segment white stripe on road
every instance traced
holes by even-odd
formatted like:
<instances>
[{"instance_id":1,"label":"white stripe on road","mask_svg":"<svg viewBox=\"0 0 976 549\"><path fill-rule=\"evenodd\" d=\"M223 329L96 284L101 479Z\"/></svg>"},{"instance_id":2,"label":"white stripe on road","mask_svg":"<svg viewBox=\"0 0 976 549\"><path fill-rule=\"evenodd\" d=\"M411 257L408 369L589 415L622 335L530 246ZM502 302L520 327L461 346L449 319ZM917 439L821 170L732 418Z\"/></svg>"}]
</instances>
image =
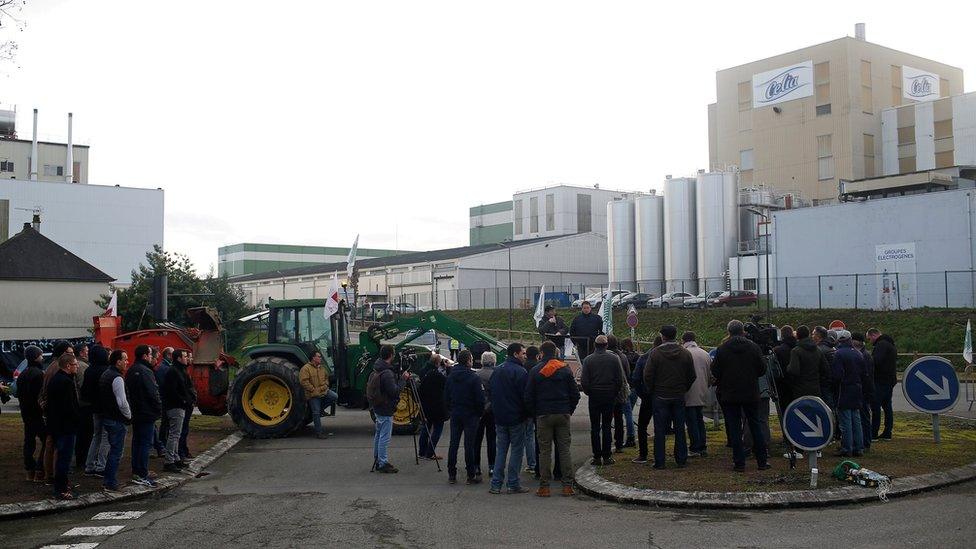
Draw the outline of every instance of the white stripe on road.
<instances>
[{"instance_id":1,"label":"white stripe on road","mask_svg":"<svg viewBox=\"0 0 976 549\"><path fill-rule=\"evenodd\" d=\"M42 549L93 549L98 546L98 543L81 543L79 544L71 544L51 545L47 545L40 548Z\"/></svg>"},{"instance_id":2,"label":"white stripe on road","mask_svg":"<svg viewBox=\"0 0 976 549\"><path fill-rule=\"evenodd\" d=\"M102 512L95 515L91 520L125 520L136 519L147 513L144 511L126 511L122 512Z\"/></svg>"},{"instance_id":3,"label":"white stripe on road","mask_svg":"<svg viewBox=\"0 0 976 549\"><path fill-rule=\"evenodd\" d=\"M126 526L122 525L114 525L110 526L90 527L76 527L62 534L62 536L98 536L113 535L122 530Z\"/></svg>"}]
</instances>

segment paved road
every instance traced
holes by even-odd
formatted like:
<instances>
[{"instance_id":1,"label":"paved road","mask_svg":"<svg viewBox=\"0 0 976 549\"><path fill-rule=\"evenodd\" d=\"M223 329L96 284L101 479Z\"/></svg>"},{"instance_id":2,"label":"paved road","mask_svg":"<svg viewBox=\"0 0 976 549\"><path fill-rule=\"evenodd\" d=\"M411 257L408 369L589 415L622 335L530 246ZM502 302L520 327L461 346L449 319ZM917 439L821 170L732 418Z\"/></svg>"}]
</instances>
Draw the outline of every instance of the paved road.
<instances>
[{"instance_id":1,"label":"paved road","mask_svg":"<svg viewBox=\"0 0 976 549\"><path fill-rule=\"evenodd\" d=\"M485 486L447 485L445 473L437 473L432 462L413 463L411 438L394 437L392 459L402 469L399 475L370 474L372 427L365 412L340 410L339 417L326 421L335 437L321 442L305 433L285 440L244 441L210 468L210 474L162 497L108 507L0 524L0 547L38 547L50 544L97 543L99 547L209 547L235 545L246 547L336 546L403 547L565 546L662 547L822 547L843 546L888 547L921 545L936 535L940 547L969 547L976 534L972 510L976 504L976 482L931 494L884 503L830 509L762 512L686 511L625 506L583 497L539 499L530 494L491 496ZM583 405L574 418L574 457L581 462L589 452ZM105 511L145 511L137 519L91 520L96 513ZM100 530L97 535L62 536L73 528L123 526L114 536Z\"/></svg>"}]
</instances>

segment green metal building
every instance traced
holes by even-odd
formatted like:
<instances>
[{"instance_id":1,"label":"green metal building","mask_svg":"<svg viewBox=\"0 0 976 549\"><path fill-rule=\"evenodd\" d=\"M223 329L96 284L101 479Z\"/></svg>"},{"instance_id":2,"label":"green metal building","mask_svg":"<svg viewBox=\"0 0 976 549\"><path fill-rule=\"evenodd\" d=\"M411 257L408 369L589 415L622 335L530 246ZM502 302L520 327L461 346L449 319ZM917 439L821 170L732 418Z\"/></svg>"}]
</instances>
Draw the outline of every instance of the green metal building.
<instances>
[{"instance_id":1,"label":"green metal building","mask_svg":"<svg viewBox=\"0 0 976 549\"><path fill-rule=\"evenodd\" d=\"M241 243L218 248L218 274L234 277L329 263L343 262L348 258L349 247L309 246L277 244ZM411 253L409 250L399 250L359 248L357 252L357 259L387 257Z\"/></svg>"}]
</instances>

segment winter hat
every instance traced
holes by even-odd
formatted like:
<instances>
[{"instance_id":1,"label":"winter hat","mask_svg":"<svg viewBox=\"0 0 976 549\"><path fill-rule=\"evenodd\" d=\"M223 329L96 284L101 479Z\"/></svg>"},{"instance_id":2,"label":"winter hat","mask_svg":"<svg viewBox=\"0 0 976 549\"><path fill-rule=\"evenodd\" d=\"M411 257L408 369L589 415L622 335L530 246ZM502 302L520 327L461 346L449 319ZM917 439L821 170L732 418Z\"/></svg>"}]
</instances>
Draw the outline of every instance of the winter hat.
<instances>
[{"instance_id":1,"label":"winter hat","mask_svg":"<svg viewBox=\"0 0 976 549\"><path fill-rule=\"evenodd\" d=\"M837 330L837 337L838 341L850 341L852 337L851 331L846 330Z\"/></svg>"}]
</instances>

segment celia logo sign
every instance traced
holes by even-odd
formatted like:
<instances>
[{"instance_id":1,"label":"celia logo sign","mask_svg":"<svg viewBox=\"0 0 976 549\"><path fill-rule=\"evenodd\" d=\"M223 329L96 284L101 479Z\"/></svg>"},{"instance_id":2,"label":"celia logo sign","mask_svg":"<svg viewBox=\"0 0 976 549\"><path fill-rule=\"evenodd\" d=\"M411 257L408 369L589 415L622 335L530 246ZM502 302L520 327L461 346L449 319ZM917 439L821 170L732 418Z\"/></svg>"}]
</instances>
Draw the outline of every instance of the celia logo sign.
<instances>
[{"instance_id":1,"label":"celia logo sign","mask_svg":"<svg viewBox=\"0 0 976 549\"><path fill-rule=\"evenodd\" d=\"M940 80L939 75L906 66L902 66L902 80L903 98L918 101L931 101L937 99L941 96L940 89Z\"/></svg>"},{"instance_id":2,"label":"celia logo sign","mask_svg":"<svg viewBox=\"0 0 976 549\"><path fill-rule=\"evenodd\" d=\"M802 63L765 72L753 76L753 108L771 105L805 97L812 96L814 91L813 80L813 64L811 60Z\"/></svg>"}]
</instances>

